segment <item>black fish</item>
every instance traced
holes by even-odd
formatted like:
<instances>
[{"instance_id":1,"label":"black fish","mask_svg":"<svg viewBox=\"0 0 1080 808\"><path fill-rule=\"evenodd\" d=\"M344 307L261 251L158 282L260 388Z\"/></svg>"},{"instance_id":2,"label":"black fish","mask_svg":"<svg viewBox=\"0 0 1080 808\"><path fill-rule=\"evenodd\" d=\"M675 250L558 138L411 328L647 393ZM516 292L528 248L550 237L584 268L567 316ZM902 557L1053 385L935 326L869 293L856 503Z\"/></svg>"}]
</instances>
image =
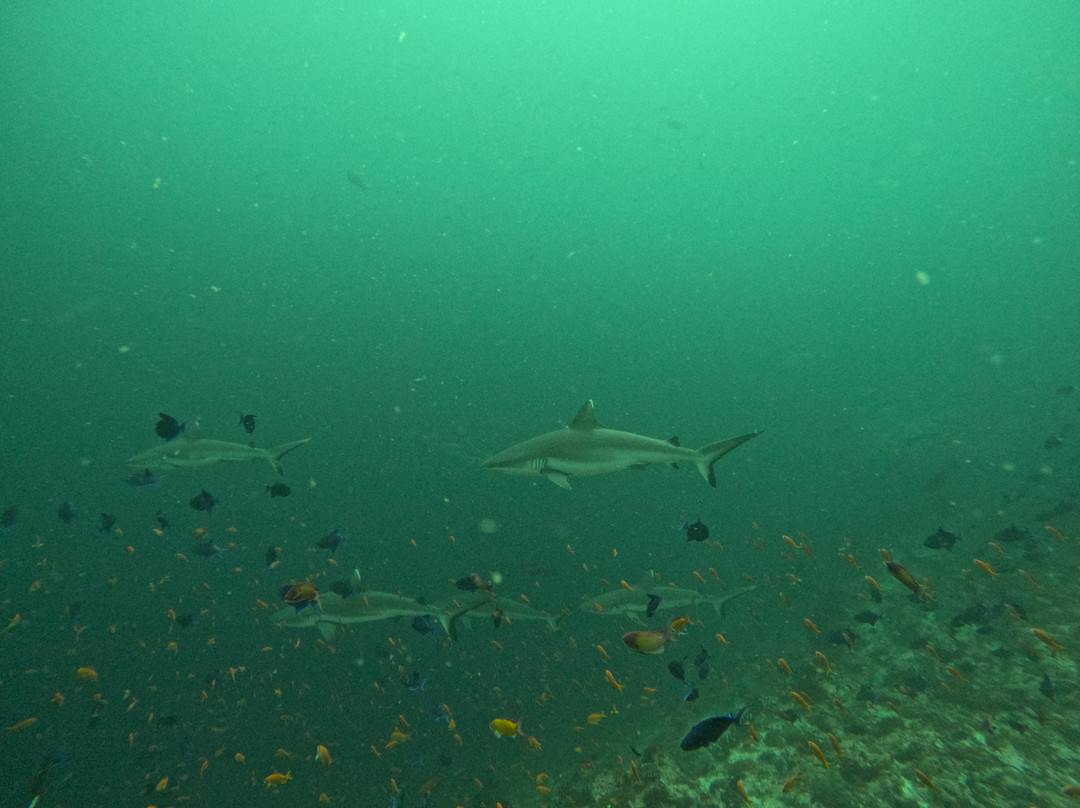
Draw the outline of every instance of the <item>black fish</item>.
<instances>
[{"instance_id":1,"label":"black fish","mask_svg":"<svg viewBox=\"0 0 1080 808\"><path fill-rule=\"evenodd\" d=\"M505 612L501 609L498 608L493 611L491 616L494 629L498 629L505 618Z\"/></svg>"},{"instance_id":2,"label":"black fish","mask_svg":"<svg viewBox=\"0 0 1080 808\"><path fill-rule=\"evenodd\" d=\"M266 489L270 494L271 498L280 497L288 497L291 493L291 488L283 482L276 482L271 485L267 485Z\"/></svg>"},{"instance_id":3,"label":"black fish","mask_svg":"<svg viewBox=\"0 0 1080 808\"><path fill-rule=\"evenodd\" d=\"M427 679L421 677L420 671L414 671L408 674L402 673L399 678L402 684L410 691L414 692L423 690L426 684Z\"/></svg>"},{"instance_id":4,"label":"black fish","mask_svg":"<svg viewBox=\"0 0 1080 808\"><path fill-rule=\"evenodd\" d=\"M686 533L687 541L692 541L703 542L709 538L709 528L699 520L692 524L687 521L678 529Z\"/></svg>"},{"instance_id":5,"label":"black fish","mask_svg":"<svg viewBox=\"0 0 1080 808\"><path fill-rule=\"evenodd\" d=\"M17 519L19 509L17 505L12 505L3 511L0 515L0 528L8 528L14 525Z\"/></svg>"},{"instance_id":6,"label":"black fish","mask_svg":"<svg viewBox=\"0 0 1080 808\"><path fill-rule=\"evenodd\" d=\"M170 415L163 413L159 413L159 420L155 426L155 431L157 435L167 441L170 441L176 438L186 430L186 423L182 423Z\"/></svg>"},{"instance_id":7,"label":"black fish","mask_svg":"<svg viewBox=\"0 0 1080 808\"><path fill-rule=\"evenodd\" d=\"M1052 700L1054 700L1055 694L1055 689L1053 684L1048 675L1045 673L1039 686L1039 690L1043 695Z\"/></svg>"},{"instance_id":8,"label":"black fish","mask_svg":"<svg viewBox=\"0 0 1080 808\"><path fill-rule=\"evenodd\" d=\"M648 603L645 614L650 619L657 611L663 600L661 596L653 594L648 594Z\"/></svg>"},{"instance_id":9,"label":"black fish","mask_svg":"<svg viewBox=\"0 0 1080 808\"><path fill-rule=\"evenodd\" d=\"M273 566L277 560L278 554L278 548L272 545L271 545L266 552L265 557L266 564L268 568Z\"/></svg>"},{"instance_id":10,"label":"black fish","mask_svg":"<svg viewBox=\"0 0 1080 808\"><path fill-rule=\"evenodd\" d=\"M316 546L321 549L337 550L347 539L347 534L335 529L334 531L320 538Z\"/></svg>"},{"instance_id":11,"label":"black fish","mask_svg":"<svg viewBox=\"0 0 1080 808\"><path fill-rule=\"evenodd\" d=\"M707 660L709 655L706 649L702 646L699 652L693 659L693 664L698 665L702 665Z\"/></svg>"},{"instance_id":12,"label":"black fish","mask_svg":"<svg viewBox=\"0 0 1080 808\"><path fill-rule=\"evenodd\" d=\"M194 613L181 613L183 614L178 614L175 620L176 624L182 629L189 629L194 625L196 614Z\"/></svg>"},{"instance_id":13,"label":"black fish","mask_svg":"<svg viewBox=\"0 0 1080 808\"><path fill-rule=\"evenodd\" d=\"M67 524L70 524L77 517L77 513L69 502L65 501L57 512L58 517Z\"/></svg>"},{"instance_id":14,"label":"black fish","mask_svg":"<svg viewBox=\"0 0 1080 808\"><path fill-rule=\"evenodd\" d=\"M149 469L145 469L141 472L137 472L126 479L127 484L136 487L141 487L150 486L158 484L159 480Z\"/></svg>"},{"instance_id":15,"label":"black fish","mask_svg":"<svg viewBox=\"0 0 1080 808\"><path fill-rule=\"evenodd\" d=\"M944 549L951 550L956 543L961 538L960 534L951 533L939 527L938 531L924 540L923 545L928 548L933 549Z\"/></svg>"},{"instance_id":16,"label":"black fish","mask_svg":"<svg viewBox=\"0 0 1080 808\"><path fill-rule=\"evenodd\" d=\"M206 511L210 516L214 507L220 501L210 493L204 489L201 493L190 500L190 507L196 510Z\"/></svg>"},{"instance_id":17,"label":"black fish","mask_svg":"<svg viewBox=\"0 0 1080 808\"><path fill-rule=\"evenodd\" d=\"M693 687L686 692L683 697L683 701L688 703L691 702L696 701L699 696L699 690L697 687Z\"/></svg>"},{"instance_id":18,"label":"black fish","mask_svg":"<svg viewBox=\"0 0 1080 808\"><path fill-rule=\"evenodd\" d=\"M82 601L71 601L65 609L66 614L71 618L75 618L80 612L82 608Z\"/></svg>"},{"instance_id":19,"label":"black fish","mask_svg":"<svg viewBox=\"0 0 1080 808\"><path fill-rule=\"evenodd\" d=\"M350 581L346 579L331 582L329 589L343 598L346 598L353 594L356 590Z\"/></svg>"},{"instance_id":20,"label":"black fish","mask_svg":"<svg viewBox=\"0 0 1080 808\"><path fill-rule=\"evenodd\" d=\"M102 512L100 516L99 532L107 532L112 529L116 522L116 517L114 514Z\"/></svg>"},{"instance_id":21,"label":"black fish","mask_svg":"<svg viewBox=\"0 0 1080 808\"><path fill-rule=\"evenodd\" d=\"M243 426L243 427L248 434L252 434L255 429L255 422L256 416L253 414L245 414L241 413L240 418L239 425Z\"/></svg>"},{"instance_id":22,"label":"black fish","mask_svg":"<svg viewBox=\"0 0 1080 808\"><path fill-rule=\"evenodd\" d=\"M156 520L162 530L167 529L170 525L170 524L162 511L158 511L155 515Z\"/></svg>"},{"instance_id":23,"label":"black fish","mask_svg":"<svg viewBox=\"0 0 1080 808\"><path fill-rule=\"evenodd\" d=\"M680 746L685 751L690 751L705 747L718 740L731 725L738 724L741 717L747 708L743 707L738 713L712 717L697 723L682 740Z\"/></svg>"},{"instance_id":24,"label":"black fish","mask_svg":"<svg viewBox=\"0 0 1080 808\"><path fill-rule=\"evenodd\" d=\"M476 591L479 587L475 579L471 576L468 576L454 581L455 588L465 591Z\"/></svg>"},{"instance_id":25,"label":"black fish","mask_svg":"<svg viewBox=\"0 0 1080 808\"><path fill-rule=\"evenodd\" d=\"M685 670L682 662L677 660L668 663L668 669L672 676L681 681L685 681Z\"/></svg>"},{"instance_id":26,"label":"black fish","mask_svg":"<svg viewBox=\"0 0 1080 808\"><path fill-rule=\"evenodd\" d=\"M706 679L710 670L710 666L706 663L699 667L698 674L699 680L703 680Z\"/></svg>"},{"instance_id":27,"label":"black fish","mask_svg":"<svg viewBox=\"0 0 1080 808\"><path fill-rule=\"evenodd\" d=\"M879 619L880 621L881 615L870 610L865 610L854 616L854 621L867 624L874 626Z\"/></svg>"},{"instance_id":28,"label":"black fish","mask_svg":"<svg viewBox=\"0 0 1080 808\"><path fill-rule=\"evenodd\" d=\"M412 628L419 633L424 635L432 633L435 627L435 620L432 614L427 614L420 616L415 616L411 622Z\"/></svg>"}]
</instances>

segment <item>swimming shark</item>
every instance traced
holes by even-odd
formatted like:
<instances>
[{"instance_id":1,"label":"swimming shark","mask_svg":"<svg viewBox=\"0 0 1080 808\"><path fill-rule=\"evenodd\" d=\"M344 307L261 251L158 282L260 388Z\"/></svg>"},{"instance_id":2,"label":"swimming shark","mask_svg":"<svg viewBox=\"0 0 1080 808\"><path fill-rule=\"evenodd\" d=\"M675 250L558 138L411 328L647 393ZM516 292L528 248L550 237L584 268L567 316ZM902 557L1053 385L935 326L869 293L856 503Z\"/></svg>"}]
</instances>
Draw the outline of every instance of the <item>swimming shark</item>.
<instances>
[{"instance_id":1,"label":"swimming shark","mask_svg":"<svg viewBox=\"0 0 1080 808\"><path fill-rule=\"evenodd\" d=\"M126 465L153 471L163 471L188 468L200 468L224 462L265 459L280 475L283 471L281 460L288 453L310 441L310 438L284 444L268 449L242 444L197 437L189 437L185 435L165 444L156 446L127 459Z\"/></svg>"},{"instance_id":2,"label":"swimming shark","mask_svg":"<svg viewBox=\"0 0 1080 808\"><path fill-rule=\"evenodd\" d=\"M316 628L326 641L332 641L336 634L337 626L379 621L405 617L410 618L431 615L437 619L447 633L451 633L452 621L460 610L455 607L443 607L400 595L372 590L364 590L345 597L332 592L320 594L320 608L306 608L299 612L287 607L280 610L272 617L274 623L286 628Z\"/></svg>"},{"instance_id":3,"label":"swimming shark","mask_svg":"<svg viewBox=\"0 0 1080 808\"><path fill-rule=\"evenodd\" d=\"M711 605L721 617L725 617L725 606L728 601L754 590L756 586L748 586L716 593L710 593L663 584L651 574L637 585L629 589L623 587L615 588L584 601L579 608L583 611L595 614L627 616L639 620L649 606L649 595L656 595L662 598L657 611L669 609L684 609L691 606Z\"/></svg>"},{"instance_id":4,"label":"swimming shark","mask_svg":"<svg viewBox=\"0 0 1080 808\"><path fill-rule=\"evenodd\" d=\"M703 477L713 487L717 487L713 466L724 455L762 432L757 431L702 447L696 450L680 446L677 438L662 440L604 427L596 420L593 401L589 400L581 408L568 426L512 446L484 461L483 467L499 470L512 475L545 477L562 488L570 489L569 477L598 475L630 468L642 468L652 463L667 463L675 467L681 462L693 462Z\"/></svg>"}]
</instances>

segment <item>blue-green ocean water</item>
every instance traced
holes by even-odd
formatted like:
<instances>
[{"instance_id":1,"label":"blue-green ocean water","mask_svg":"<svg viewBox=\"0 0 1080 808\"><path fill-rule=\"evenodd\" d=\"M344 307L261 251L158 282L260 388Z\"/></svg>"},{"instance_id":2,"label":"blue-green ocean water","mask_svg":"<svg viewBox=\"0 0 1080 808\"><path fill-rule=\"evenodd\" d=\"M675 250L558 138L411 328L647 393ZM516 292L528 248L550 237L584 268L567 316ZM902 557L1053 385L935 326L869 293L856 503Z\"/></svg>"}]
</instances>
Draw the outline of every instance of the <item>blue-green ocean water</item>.
<instances>
[{"instance_id":1,"label":"blue-green ocean water","mask_svg":"<svg viewBox=\"0 0 1080 808\"><path fill-rule=\"evenodd\" d=\"M315 804L390 806L421 805L420 785L438 776L431 805L543 804L534 776L549 772L553 806L572 779L625 768L641 747L672 748L695 720L755 702L764 729L789 688L760 683L767 658L813 658L804 617L832 629L866 606L865 572L892 586L890 608L923 619L880 565L879 546L934 582L949 614L979 599L963 575L996 532L1014 522L1043 536L1041 513L1077 499L1078 328L1080 11L1074 3L434 3L288 2L14 3L0 7L0 317L0 508L18 506L17 521L0 534L1 725L36 717L33 727L0 735L0 806L44 805ZM501 572L505 592L551 612L574 610L555 635L535 624L475 625L452 645L415 634L406 622L360 625L328 647L313 633L276 631L258 600L275 605L281 583L346 576L356 567L369 587L437 600L454 594L449 578ZM483 457L567 422L590 397L605 425L697 446L761 428L766 433L719 462L717 491L687 467L575 480L573 491L480 469ZM721 619L707 611L686 653L707 642L716 666L694 705L656 659L631 655L618 640L632 623L578 613L579 602L653 569L681 585L719 588L708 567L731 588L752 577L759 589ZM250 464L169 473L157 487L131 488L124 459L153 445L157 412L169 412L216 438L246 443L237 413L256 413L259 446L313 437L284 462L291 498L268 499L269 468ZM1039 561L997 561L1002 571L1056 575L1063 602L1076 603L1075 540ZM519 718L543 749L491 736L493 717ZM672 527L700 516L724 547L689 544ZM947 554L921 547L940 524L971 543ZM784 555L783 534L806 534L819 559ZM332 562L313 542L336 527L351 534ZM889 664L851 654L853 686ZM194 555L197 528L228 549L219 559ZM203 487L222 499L211 517L187 507ZM429 683L419 694L400 686L398 667L422 671ZM1064 507L1053 522L1065 535L1080 533L1076 512ZM290 768L294 780L268 793L262 777ZM328 770L311 760L318 742L336 757ZM401 715L410 740L385 750ZM98 530L100 512L115 513L120 534ZM197 614L187 630L172 624L168 611ZM69 526L55 514L65 500L79 512ZM607 668L628 685L619 695L602 678ZM809 767L804 744L780 754ZM861 572L837 559L857 545ZM96 683L74 678L83 664L99 670ZM581 732L587 714L620 710ZM283 548L277 568L264 563L268 546ZM457 727L434 720L446 703ZM1044 612L1059 639L1066 622Z\"/></svg>"}]
</instances>

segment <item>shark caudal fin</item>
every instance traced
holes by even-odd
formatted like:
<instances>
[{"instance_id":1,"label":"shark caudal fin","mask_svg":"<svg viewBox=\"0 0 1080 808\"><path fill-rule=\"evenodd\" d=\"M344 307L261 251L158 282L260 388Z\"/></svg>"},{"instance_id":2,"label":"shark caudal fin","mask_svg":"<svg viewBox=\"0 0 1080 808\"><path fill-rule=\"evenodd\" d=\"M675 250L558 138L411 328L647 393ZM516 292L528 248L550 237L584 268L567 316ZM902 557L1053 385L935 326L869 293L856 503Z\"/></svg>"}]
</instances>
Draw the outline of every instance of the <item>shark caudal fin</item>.
<instances>
[{"instance_id":1,"label":"shark caudal fin","mask_svg":"<svg viewBox=\"0 0 1080 808\"><path fill-rule=\"evenodd\" d=\"M281 460L285 455L309 442L310 438L283 444L268 450L268 456L273 466L279 475L283 473L283 467Z\"/></svg>"},{"instance_id":2,"label":"shark caudal fin","mask_svg":"<svg viewBox=\"0 0 1080 808\"><path fill-rule=\"evenodd\" d=\"M716 488L716 479L713 467L718 460L728 453L747 441L761 434L760 430L720 442L707 445L698 450L698 456L695 461L701 474L712 487Z\"/></svg>"}]
</instances>

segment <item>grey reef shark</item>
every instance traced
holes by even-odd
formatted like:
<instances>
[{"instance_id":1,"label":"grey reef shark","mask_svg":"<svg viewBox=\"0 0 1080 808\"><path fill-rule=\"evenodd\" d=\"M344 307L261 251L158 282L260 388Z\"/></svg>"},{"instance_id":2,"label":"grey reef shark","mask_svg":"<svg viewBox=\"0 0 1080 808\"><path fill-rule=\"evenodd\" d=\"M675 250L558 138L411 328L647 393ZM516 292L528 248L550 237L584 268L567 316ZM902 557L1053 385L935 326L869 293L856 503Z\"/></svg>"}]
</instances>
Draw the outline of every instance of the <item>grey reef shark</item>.
<instances>
[{"instance_id":1,"label":"grey reef shark","mask_svg":"<svg viewBox=\"0 0 1080 808\"><path fill-rule=\"evenodd\" d=\"M442 604L430 604L421 600L397 594L372 590L362 590L345 597L332 592L321 594L319 608L305 609L295 613L292 609L282 609L274 614L273 621L276 625L289 629L314 627L326 641L332 641L335 637L338 627L378 621L432 616L451 639L456 639L458 622L496 609L510 623L519 620L536 620L546 622L553 632L558 630L558 616L548 614L526 604L510 600L502 605L486 594L468 603L460 604L452 601Z\"/></svg>"},{"instance_id":2,"label":"grey reef shark","mask_svg":"<svg viewBox=\"0 0 1080 808\"><path fill-rule=\"evenodd\" d=\"M696 450L680 446L677 437L663 440L607 428L596 420L593 401L588 400L567 427L528 440L508 448L485 461L482 466L518 476L543 476L562 488L570 489L569 477L599 475L631 468L642 468L653 463L664 463L676 467L682 462L693 463L710 486L717 487L713 465L727 453L760 434L760 430L708 445Z\"/></svg>"},{"instance_id":3,"label":"grey reef shark","mask_svg":"<svg viewBox=\"0 0 1080 808\"><path fill-rule=\"evenodd\" d=\"M189 468L202 468L220 463L256 460L266 460L280 475L283 471L281 460L285 455L309 442L310 438L284 444L268 449L242 444L183 435L163 445L159 445L128 458L125 465L152 471L164 471Z\"/></svg>"},{"instance_id":4,"label":"grey reef shark","mask_svg":"<svg viewBox=\"0 0 1080 808\"><path fill-rule=\"evenodd\" d=\"M636 585L630 588L618 587L586 599L579 605L580 611L607 616L623 616L639 622L644 615L669 609L685 610L689 607L711 605L720 617L725 617L725 607L727 602L755 590L753 585L728 590L714 594L662 583L651 573ZM650 611L650 596L657 596L659 599Z\"/></svg>"}]
</instances>

